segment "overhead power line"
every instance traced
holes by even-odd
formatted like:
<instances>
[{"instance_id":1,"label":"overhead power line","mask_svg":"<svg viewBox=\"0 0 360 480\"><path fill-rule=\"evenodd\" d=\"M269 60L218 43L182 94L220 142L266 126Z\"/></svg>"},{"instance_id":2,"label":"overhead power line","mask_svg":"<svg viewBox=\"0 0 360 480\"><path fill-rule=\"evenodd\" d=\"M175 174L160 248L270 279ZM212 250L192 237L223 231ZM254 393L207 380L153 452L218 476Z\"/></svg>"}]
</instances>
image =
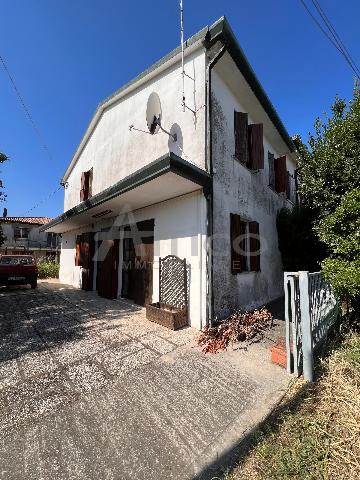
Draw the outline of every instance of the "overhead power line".
<instances>
[{"instance_id":1,"label":"overhead power line","mask_svg":"<svg viewBox=\"0 0 360 480\"><path fill-rule=\"evenodd\" d=\"M304 0L300 0L301 4L317 26L327 38L331 43L339 52L345 59L348 64L355 74L358 79L360 79L360 71L345 45L338 34L323 10L317 0L311 0L313 5L320 17L323 24L320 23L320 22L312 12Z\"/></svg>"},{"instance_id":2,"label":"overhead power line","mask_svg":"<svg viewBox=\"0 0 360 480\"><path fill-rule=\"evenodd\" d=\"M50 150L47 144L44 139L43 135L41 131L38 127L31 113L29 108L26 103L16 83L14 78L9 69L3 57L0 54L0 62L5 72L16 95L24 111L26 116L30 123L40 142L42 147L48 155L50 160L53 160Z\"/></svg>"},{"instance_id":3,"label":"overhead power line","mask_svg":"<svg viewBox=\"0 0 360 480\"><path fill-rule=\"evenodd\" d=\"M59 187L52 192L46 197L45 197L37 203L31 208L25 212L24 216L27 216L30 212L34 210L38 207L46 202L51 198L62 188L61 184Z\"/></svg>"},{"instance_id":4,"label":"overhead power line","mask_svg":"<svg viewBox=\"0 0 360 480\"><path fill-rule=\"evenodd\" d=\"M335 41L341 50L346 59L352 68L356 70L356 73L359 77L360 71L356 64L345 45L336 31L335 28L327 16L317 0L312 0L312 3L327 26L329 30Z\"/></svg>"},{"instance_id":5,"label":"overhead power line","mask_svg":"<svg viewBox=\"0 0 360 480\"><path fill-rule=\"evenodd\" d=\"M0 62L9 80L11 85L26 116L31 125L33 130L40 141L40 144L50 160L53 161L53 158L50 150L40 129L37 125L31 112L28 106L15 81L14 77L11 73L6 63L4 58L0 55ZM34 210L38 207L43 204L56 194L63 186L59 186L59 187L41 200L28 210L25 212L25 216L29 213Z\"/></svg>"}]
</instances>

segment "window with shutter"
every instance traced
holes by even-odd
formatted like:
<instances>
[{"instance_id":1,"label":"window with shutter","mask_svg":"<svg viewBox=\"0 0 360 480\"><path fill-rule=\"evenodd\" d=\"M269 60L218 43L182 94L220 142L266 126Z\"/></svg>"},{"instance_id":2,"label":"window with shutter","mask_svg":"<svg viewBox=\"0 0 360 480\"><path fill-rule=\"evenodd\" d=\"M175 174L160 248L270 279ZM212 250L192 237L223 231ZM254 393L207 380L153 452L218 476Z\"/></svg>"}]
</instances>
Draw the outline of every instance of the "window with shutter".
<instances>
[{"instance_id":1,"label":"window with shutter","mask_svg":"<svg viewBox=\"0 0 360 480\"><path fill-rule=\"evenodd\" d=\"M89 171L83 172L82 171L81 179L80 200L80 201L84 201L91 197L92 195L92 188L93 174L93 170L92 167Z\"/></svg>"},{"instance_id":2,"label":"window with shutter","mask_svg":"<svg viewBox=\"0 0 360 480\"><path fill-rule=\"evenodd\" d=\"M230 225L231 247L231 270L232 274L236 274L248 271L260 271L260 248L259 225L257 222L253 221L250 222L242 220L240 216L235 214L230 214Z\"/></svg>"},{"instance_id":3,"label":"window with shutter","mask_svg":"<svg viewBox=\"0 0 360 480\"><path fill-rule=\"evenodd\" d=\"M269 186L274 189L275 187L275 179L274 160L274 154L270 152L268 152L268 157L269 175Z\"/></svg>"},{"instance_id":4,"label":"window with shutter","mask_svg":"<svg viewBox=\"0 0 360 480\"><path fill-rule=\"evenodd\" d=\"M259 226L258 222L252 220L249 224L249 242L250 246L249 250L250 258L250 271L260 271L260 245Z\"/></svg>"},{"instance_id":5,"label":"window with shutter","mask_svg":"<svg viewBox=\"0 0 360 480\"><path fill-rule=\"evenodd\" d=\"M254 170L264 169L264 158L263 135L263 124L250 124L249 127L249 157L248 168Z\"/></svg>"},{"instance_id":6,"label":"window with shutter","mask_svg":"<svg viewBox=\"0 0 360 480\"><path fill-rule=\"evenodd\" d=\"M248 164L248 114L246 113L234 111L234 125L235 147L235 156L241 163Z\"/></svg>"},{"instance_id":7,"label":"window with shutter","mask_svg":"<svg viewBox=\"0 0 360 480\"><path fill-rule=\"evenodd\" d=\"M276 192L281 193L285 193L287 189L287 179L286 160L286 156L283 156L276 159L274 165L275 169L275 188Z\"/></svg>"}]
</instances>

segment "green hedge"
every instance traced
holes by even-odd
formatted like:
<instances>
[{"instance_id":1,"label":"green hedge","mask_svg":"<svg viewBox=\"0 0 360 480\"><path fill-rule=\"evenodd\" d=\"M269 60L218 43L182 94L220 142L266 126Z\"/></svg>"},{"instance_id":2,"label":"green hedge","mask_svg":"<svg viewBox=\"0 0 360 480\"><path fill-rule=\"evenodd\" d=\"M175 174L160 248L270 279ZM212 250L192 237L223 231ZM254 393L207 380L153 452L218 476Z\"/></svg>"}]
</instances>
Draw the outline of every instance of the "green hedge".
<instances>
[{"instance_id":1,"label":"green hedge","mask_svg":"<svg viewBox=\"0 0 360 480\"><path fill-rule=\"evenodd\" d=\"M48 260L38 260L37 264L38 270L38 278L58 278L59 274L59 264Z\"/></svg>"}]
</instances>

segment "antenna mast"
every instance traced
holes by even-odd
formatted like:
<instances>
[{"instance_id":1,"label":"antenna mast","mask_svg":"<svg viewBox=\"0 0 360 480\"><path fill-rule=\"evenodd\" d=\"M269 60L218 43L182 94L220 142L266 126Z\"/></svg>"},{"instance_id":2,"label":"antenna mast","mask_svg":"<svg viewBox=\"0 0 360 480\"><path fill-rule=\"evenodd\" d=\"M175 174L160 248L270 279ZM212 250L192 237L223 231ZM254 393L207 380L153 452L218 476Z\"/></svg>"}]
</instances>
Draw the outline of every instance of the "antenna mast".
<instances>
[{"instance_id":1,"label":"antenna mast","mask_svg":"<svg viewBox=\"0 0 360 480\"><path fill-rule=\"evenodd\" d=\"M182 66L182 100L183 112L185 112L185 80L184 59L184 31L183 10L183 0L180 0L180 15L181 35L181 46Z\"/></svg>"},{"instance_id":2,"label":"antenna mast","mask_svg":"<svg viewBox=\"0 0 360 480\"><path fill-rule=\"evenodd\" d=\"M185 70L184 61L184 29L183 0L180 0L180 17L181 37L181 51L182 73L182 103L183 111L184 113L186 109L190 110L196 117L196 111L190 108L186 105L185 90L185 75L195 83L195 79L187 74L186 74Z\"/></svg>"}]
</instances>

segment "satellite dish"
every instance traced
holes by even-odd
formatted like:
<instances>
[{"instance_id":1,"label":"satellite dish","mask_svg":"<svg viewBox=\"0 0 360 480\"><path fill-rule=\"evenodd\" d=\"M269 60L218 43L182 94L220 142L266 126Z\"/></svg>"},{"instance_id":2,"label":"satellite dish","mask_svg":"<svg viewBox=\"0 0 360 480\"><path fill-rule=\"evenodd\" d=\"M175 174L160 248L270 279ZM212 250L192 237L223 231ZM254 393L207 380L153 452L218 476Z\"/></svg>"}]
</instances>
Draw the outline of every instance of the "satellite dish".
<instances>
[{"instance_id":1,"label":"satellite dish","mask_svg":"<svg viewBox=\"0 0 360 480\"><path fill-rule=\"evenodd\" d=\"M149 96L147 104L146 117L147 124L150 134L154 135L158 132L161 127L161 115L162 115L160 98L157 93L153 92Z\"/></svg>"}]
</instances>

